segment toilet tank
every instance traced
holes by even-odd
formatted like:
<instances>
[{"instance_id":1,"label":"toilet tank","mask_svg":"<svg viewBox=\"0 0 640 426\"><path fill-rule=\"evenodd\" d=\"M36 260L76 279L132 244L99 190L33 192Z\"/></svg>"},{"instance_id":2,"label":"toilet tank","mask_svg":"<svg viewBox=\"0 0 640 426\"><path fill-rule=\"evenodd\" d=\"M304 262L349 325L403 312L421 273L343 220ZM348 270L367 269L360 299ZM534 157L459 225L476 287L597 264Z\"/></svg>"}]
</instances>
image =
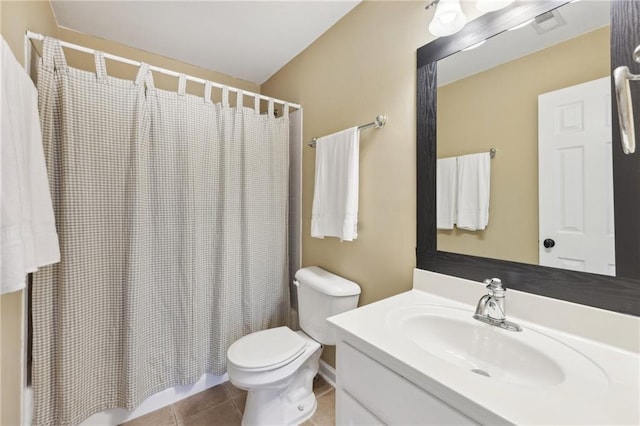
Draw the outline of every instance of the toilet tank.
<instances>
[{"instance_id":1,"label":"toilet tank","mask_svg":"<svg viewBox=\"0 0 640 426\"><path fill-rule=\"evenodd\" d=\"M358 284L315 266L299 269L295 275L294 283L297 287L299 323L302 330L315 340L324 345L335 345L337 341L335 329L325 320L329 317L356 308L361 290Z\"/></svg>"}]
</instances>

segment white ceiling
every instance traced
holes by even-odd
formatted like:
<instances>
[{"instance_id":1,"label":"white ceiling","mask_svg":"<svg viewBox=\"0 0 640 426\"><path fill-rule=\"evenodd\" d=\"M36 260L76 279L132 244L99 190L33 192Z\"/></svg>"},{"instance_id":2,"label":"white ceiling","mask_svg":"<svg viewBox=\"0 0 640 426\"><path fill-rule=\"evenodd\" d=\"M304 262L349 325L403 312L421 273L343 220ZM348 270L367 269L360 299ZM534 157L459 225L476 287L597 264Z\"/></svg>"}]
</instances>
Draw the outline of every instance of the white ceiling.
<instances>
[{"instance_id":1,"label":"white ceiling","mask_svg":"<svg viewBox=\"0 0 640 426\"><path fill-rule=\"evenodd\" d=\"M261 84L307 47L358 4L360 0L336 0L246 1L242 0L210 1L100 1L93 0L75 1L52 0L52 6L59 26L117 42L256 83Z\"/></svg>"}]
</instances>

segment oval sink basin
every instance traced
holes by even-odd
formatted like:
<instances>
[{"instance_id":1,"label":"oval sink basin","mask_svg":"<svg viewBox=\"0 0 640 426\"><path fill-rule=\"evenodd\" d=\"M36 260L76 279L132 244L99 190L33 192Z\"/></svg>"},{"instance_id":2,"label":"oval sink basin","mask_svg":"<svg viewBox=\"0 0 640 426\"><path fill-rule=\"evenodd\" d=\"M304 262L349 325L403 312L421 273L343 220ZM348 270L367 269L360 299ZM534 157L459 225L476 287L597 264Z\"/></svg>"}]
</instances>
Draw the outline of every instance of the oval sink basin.
<instances>
[{"instance_id":1,"label":"oval sink basin","mask_svg":"<svg viewBox=\"0 0 640 426\"><path fill-rule=\"evenodd\" d=\"M522 386L556 386L568 380L579 386L593 386L601 390L606 388L608 381L603 371L589 359L570 347L542 333L523 327L523 331L519 332L508 331L473 319L472 312L457 308L434 305L416 305L394 310L388 314L388 322L391 327L428 353L452 365L484 378Z\"/></svg>"}]
</instances>

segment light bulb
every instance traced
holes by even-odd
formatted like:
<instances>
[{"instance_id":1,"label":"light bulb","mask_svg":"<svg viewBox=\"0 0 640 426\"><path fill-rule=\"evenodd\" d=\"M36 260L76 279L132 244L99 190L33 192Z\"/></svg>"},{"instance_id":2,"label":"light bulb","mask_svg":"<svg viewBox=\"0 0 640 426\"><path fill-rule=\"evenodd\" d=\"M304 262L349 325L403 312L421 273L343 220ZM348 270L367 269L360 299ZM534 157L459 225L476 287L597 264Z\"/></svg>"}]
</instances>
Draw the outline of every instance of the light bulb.
<instances>
[{"instance_id":1,"label":"light bulb","mask_svg":"<svg viewBox=\"0 0 640 426\"><path fill-rule=\"evenodd\" d=\"M467 21L466 17L462 11L459 0L440 0L437 4L434 16L429 26L429 31L434 35L439 37L451 35L463 28Z\"/></svg>"},{"instance_id":2,"label":"light bulb","mask_svg":"<svg viewBox=\"0 0 640 426\"><path fill-rule=\"evenodd\" d=\"M447 11L449 12L442 13L439 17L440 22L444 24L448 24L452 22L456 17L456 13L455 12Z\"/></svg>"}]
</instances>

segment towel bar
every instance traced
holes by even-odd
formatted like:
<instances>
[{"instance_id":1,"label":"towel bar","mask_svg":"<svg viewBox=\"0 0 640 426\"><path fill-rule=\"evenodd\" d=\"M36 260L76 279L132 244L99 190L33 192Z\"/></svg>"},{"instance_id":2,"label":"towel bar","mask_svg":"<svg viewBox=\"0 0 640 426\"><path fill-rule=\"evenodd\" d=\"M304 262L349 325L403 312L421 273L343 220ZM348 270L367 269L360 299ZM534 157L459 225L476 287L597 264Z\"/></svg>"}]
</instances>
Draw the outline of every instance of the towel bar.
<instances>
[{"instance_id":1,"label":"towel bar","mask_svg":"<svg viewBox=\"0 0 640 426\"><path fill-rule=\"evenodd\" d=\"M384 127L387 121L387 116L385 115L378 115L375 119L375 121L364 125L358 126L357 130L359 131L370 128L374 127L376 128L380 128ZM308 146L313 147L315 147L318 139L318 137L314 137L308 144Z\"/></svg>"}]
</instances>

